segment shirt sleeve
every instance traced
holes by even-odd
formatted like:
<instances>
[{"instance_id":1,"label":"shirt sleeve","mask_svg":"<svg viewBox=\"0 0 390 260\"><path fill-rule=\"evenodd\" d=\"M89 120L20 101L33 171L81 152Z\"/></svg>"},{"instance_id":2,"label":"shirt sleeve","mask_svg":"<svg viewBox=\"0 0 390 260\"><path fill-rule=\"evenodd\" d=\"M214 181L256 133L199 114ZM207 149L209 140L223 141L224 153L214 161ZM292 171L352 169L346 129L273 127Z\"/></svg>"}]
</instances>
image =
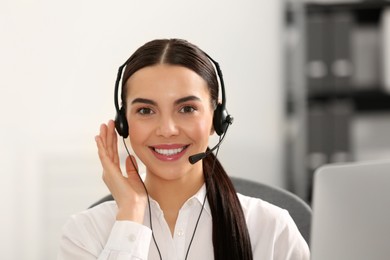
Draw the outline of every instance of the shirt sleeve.
<instances>
[{"instance_id":1,"label":"shirt sleeve","mask_svg":"<svg viewBox=\"0 0 390 260\"><path fill-rule=\"evenodd\" d=\"M107 259L111 259L113 255L119 256L112 259L147 259L148 255L151 238L152 233L150 229L140 224L128 221L117 221L114 225L107 243L103 251L103 257L99 257L99 260Z\"/></svg>"},{"instance_id":2,"label":"shirt sleeve","mask_svg":"<svg viewBox=\"0 0 390 260\"><path fill-rule=\"evenodd\" d=\"M57 260L70 260L76 259L87 260L91 259L106 260L119 260L123 259L138 260L146 260L148 257L149 248L152 235L152 231L148 227L131 221L116 221L110 230L108 238L104 238L104 233L96 227L96 223L89 223L83 219L72 218L64 227L60 243L60 248Z\"/></svg>"},{"instance_id":3,"label":"shirt sleeve","mask_svg":"<svg viewBox=\"0 0 390 260\"><path fill-rule=\"evenodd\" d=\"M306 242L288 211L263 200L240 195L240 199L246 218L248 229L251 239L254 259L271 260L310 260L310 253L309 248Z\"/></svg>"},{"instance_id":4,"label":"shirt sleeve","mask_svg":"<svg viewBox=\"0 0 390 260\"><path fill-rule=\"evenodd\" d=\"M275 251L275 259L282 260L310 260L310 253L308 245L299 231L295 223L292 218L286 210L283 210L280 216L279 222L278 220L277 235L274 246L275 246L274 253Z\"/></svg>"}]
</instances>

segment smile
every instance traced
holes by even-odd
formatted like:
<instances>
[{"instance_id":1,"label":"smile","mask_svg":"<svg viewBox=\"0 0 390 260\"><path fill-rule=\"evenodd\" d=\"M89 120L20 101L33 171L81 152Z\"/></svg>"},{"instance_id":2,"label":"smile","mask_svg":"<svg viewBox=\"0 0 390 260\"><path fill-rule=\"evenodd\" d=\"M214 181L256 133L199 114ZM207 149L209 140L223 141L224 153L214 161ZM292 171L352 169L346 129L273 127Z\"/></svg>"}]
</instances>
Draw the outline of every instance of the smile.
<instances>
[{"instance_id":1,"label":"smile","mask_svg":"<svg viewBox=\"0 0 390 260\"><path fill-rule=\"evenodd\" d=\"M189 145L182 146L174 145L176 147L170 147L170 145L163 145L165 146L151 147L150 147L154 153L155 156L159 159L165 161L170 161L177 160L183 156L185 152L186 148L188 148Z\"/></svg>"},{"instance_id":2,"label":"smile","mask_svg":"<svg viewBox=\"0 0 390 260\"><path fill-rule=\"evenodd\" d=\"M171 149L154 149L154 151L162 155L169 156L174 155L179 153L185 149L185 147L181 147L183 148Z\"/></svg>"}]
</instances>

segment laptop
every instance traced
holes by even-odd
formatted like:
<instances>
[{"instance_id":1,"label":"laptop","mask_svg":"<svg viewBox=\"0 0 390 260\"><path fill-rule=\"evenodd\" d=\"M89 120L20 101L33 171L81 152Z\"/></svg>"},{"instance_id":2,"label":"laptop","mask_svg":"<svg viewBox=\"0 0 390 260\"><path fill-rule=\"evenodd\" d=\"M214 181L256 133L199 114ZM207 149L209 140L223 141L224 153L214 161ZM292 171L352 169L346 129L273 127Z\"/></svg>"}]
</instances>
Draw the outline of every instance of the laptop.
<instances>
[{"instance_id":1,"label":"laptop","mask_svg":"<svg viewBox=\"0 0 390 260\"><path fill-rule=\"evenodd\" d=\"M326 165L317 169L314 176L314 183L312 207L313 211L311 231L311 260L379 260L390 259L390 161L371 161L356 163Z\"/></svg>"}]
</instances>

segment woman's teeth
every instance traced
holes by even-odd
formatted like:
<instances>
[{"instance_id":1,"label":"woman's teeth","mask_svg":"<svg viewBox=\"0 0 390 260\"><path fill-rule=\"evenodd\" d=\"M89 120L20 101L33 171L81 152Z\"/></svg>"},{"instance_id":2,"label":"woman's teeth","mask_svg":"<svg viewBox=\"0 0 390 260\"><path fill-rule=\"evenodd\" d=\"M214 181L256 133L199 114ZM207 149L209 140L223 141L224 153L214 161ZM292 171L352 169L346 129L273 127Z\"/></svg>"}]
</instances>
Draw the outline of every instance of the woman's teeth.
<instances>
[{"instance_id":1,"label":"woman's teeth","mask_svg":"<svg viewBox=\"0 0 390 260\"><path fill-rule=\"evenodd\" d=\"M159 149L155 148L154 150L158 153L162 155L169 156L177 154L184 150L184 147L180 148L174 149Z\"/></svg>"}]
</instances>

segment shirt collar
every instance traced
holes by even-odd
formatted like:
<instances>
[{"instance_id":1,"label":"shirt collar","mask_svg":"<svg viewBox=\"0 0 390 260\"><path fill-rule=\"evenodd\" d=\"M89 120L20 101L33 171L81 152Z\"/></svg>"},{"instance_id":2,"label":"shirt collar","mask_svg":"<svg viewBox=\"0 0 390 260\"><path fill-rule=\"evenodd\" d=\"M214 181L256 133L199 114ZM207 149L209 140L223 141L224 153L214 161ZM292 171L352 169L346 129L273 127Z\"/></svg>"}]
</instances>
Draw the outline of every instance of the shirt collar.
<instances>
[{"instance_id":1,"label":"shirt collar","mask_svg":"<svg viewBox=\"0 0 390 260\"><path fill-rule=\"evenodd\" d=\"M207 195L207 191L205 182L202 186L194 196L189 199L186 203L191 200L196 200L199 204L201 207L204 201L204 209L205 213L206 211L211 217L211 211L209 203L207 198L206 197L205 203L204 200L206 195Z\"/></svg>"},{"instance_id":2,"label":"shirt collar","mask_svg":"<svg viewBox=\"0 0 390 260\"><path fill-rule=\"evenodd\" d=\"M183 207L187 207L190 204L194 202L198 203L200 206L201 208L206 195L206 184L204 183L198 191L198 192L188 199L183 205ZM160 207L158 202L153 199L153 198L149 196L151 207L154 207L159 210L156 211L159 217L162 213L162 211ZM207 197L206 200L204 203L204 211L211 216L211 210L208 201Z\"/></svg>"}]
</instances>

